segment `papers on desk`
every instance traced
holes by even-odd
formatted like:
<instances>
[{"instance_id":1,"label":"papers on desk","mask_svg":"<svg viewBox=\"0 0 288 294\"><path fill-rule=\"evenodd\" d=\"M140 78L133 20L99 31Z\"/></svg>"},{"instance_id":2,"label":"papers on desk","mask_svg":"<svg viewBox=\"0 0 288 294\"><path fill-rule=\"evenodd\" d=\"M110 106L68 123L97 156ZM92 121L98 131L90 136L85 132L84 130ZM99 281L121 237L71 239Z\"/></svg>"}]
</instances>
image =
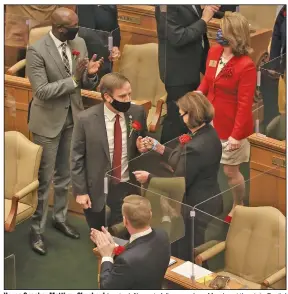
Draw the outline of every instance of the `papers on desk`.
<instances>
[{"instance_id":1,"label":"papers on desk","mask_svg":"<svg viewBox=\"0 0 288 294\"><path fill-rule=\"evenodd\" d=\"M170 266L176 263L176 260L175 260L171 258L170 257L169 266Z\"/></svg>"},{"instance_id":2,"label":"papers on desk","mask_svg":"<svg viewBox=\"0 0 288 294\"><path fill-rule=\"evenodd\" d=\"M188 261L171 270L172 271L176 273L191 279L192 275L193 274L196 280L200 279L208 275L212 274L212 272L208 270L189 261ZM193 268L193 272L192 271Z\"/></svg>"}]
</instances>

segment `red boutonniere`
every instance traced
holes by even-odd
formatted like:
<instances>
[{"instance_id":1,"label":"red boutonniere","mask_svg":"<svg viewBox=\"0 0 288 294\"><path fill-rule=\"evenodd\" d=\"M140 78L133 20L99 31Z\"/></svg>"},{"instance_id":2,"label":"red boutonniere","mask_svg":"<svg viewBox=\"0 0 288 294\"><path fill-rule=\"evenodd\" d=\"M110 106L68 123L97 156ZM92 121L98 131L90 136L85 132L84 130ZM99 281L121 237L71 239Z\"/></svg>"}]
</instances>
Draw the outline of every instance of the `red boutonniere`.
<instances>
[{"instance_id":1,"label":"red boutonniere","mask_svg":"<svg viewBox=\"0 0 288 294\"><path fill-rule=\"evenodd\" d=\"M130 121L129 124L130 129L129 138L132 135L133 131L138 132L142 130L142 126L140 122L135 120L136 121L132 121L132 116L129 116Z\"/></svg>"},{"instance_id":2,"label":"red boutonniere","mask_svg":"<svg viewBox=\"0 0 288 294\"><path fill-rule=\"evenodd\" d=\"M116 257L117 256L124 252L125 251L125 247L123 246L118 246L114 248L113 253Z\"/></svg>"},{"instance_id":3,"label":"red boutonniere","mask_svg":"<svg viewBox=\"0 0 288 294\"><path fill-rule=\"evenodd\" d=\"M74 49L72 51L72 55L73 55L75 59L80 55L80 52Z\"/></svg>"},{"instance_id":4,"label":"red boutonniere","mask_svg":"<svg viewBox=\"0 0 288 294\"><path fill-rule=\"evenodd\" d=\"M233 68L231 67L225 67L224 66L222 74L224 76L222 77L229 78L233 76Z\"/></svg>"},{"instance_id":5,"label":"red boutonniere","mask_svg":"<svg viewBox=\"0 0 288 294\"><path fill-rule=\"evenodd\" d=\"M286 17L286 10L283 10L283 16Z\"/></svg>"},{"instance_id":6,"label":"red boutonniere","mask_svg":"<svg viewBox=\"0 0 288 294\"><path fill-rule=\"evenodd\" d=\"M192 135L186 134L184 134L179 137L179 141L181 145L185 145L187 143L192 139Z\"/></svg>"}]
</instances>

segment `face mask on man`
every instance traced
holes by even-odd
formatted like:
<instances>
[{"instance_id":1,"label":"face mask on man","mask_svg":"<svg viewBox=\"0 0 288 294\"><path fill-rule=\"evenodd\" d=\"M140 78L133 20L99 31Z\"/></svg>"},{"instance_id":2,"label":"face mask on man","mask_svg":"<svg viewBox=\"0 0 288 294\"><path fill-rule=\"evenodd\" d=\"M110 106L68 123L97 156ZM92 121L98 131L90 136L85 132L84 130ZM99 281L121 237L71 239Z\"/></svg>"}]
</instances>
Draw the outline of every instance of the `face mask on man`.
<instances>
[{"instance_id":1,"label":"face mask on man","mask_svg":"<svg viewBox=\"0 0 288 294\"><path fill-rule=\"evenodd\" d=\"M113 101L110 103L113 108L119 112L123 112L124 113L128 111L131 105L131 104L130 100L129 102L121 102L113 98Z\"/></svg>"},{"instance_id":2,"label":"face mask on man","mask_svg":"<svg viewBox=\"0 0 288 294\"><path fill-rule=\"evenodd\" d=\"M68 28L66 27L64 28L68 31L64 33L63 31L62 33L65 38L65 39L70 40L76 39L75 38L79 30L79 27Z\"/></svg>"},{"instance_id":3,"label":"face mask on man","mask_svg":"<svg viewBox=\"0 0 288 294\"><path fill-rule=\"evenodd\" d=\"M222 46L225 47L225 46L229 46L229 44L228 40L226 40L223 36L222 31L220 28L217 32L216 37L216 42Z\"/></svg>"}]
</instances>

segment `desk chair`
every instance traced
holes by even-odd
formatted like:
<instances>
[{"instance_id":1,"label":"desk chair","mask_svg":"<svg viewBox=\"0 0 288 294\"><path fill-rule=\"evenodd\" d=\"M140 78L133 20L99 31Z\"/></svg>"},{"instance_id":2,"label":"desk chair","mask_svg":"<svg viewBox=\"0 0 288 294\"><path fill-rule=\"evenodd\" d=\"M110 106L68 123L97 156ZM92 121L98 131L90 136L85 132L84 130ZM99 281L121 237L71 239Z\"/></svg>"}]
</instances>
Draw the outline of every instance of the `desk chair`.
<instances>
[{"instance_id":1,"label":"desk chair","mask_svg":"<svg viewBox=\"0 0 288 294\"><path fill-rule=\"evenodd\" d=\"M42 154L42 147L37 145L30 141L21 133L14 131L5 132L5 190L4 194L5 200L5 231L10 232L14 230L16 225L30 218L36 210L38 201L37 193L37 189L39 185L38 178L38 172Z\"/></svg>"}]
</instances>

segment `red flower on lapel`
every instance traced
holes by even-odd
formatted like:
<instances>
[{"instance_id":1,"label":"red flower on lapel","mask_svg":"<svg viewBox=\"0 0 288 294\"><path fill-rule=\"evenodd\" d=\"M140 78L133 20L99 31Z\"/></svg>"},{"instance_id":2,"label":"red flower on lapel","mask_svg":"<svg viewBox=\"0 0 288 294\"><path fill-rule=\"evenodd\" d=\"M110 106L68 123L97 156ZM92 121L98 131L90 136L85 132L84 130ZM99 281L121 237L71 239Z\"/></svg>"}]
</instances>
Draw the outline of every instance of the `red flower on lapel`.
<instances>
[{"instance_id":1,"label":"red flower on lapel","mask_svg":"<svg viewBox=\"0 0 288 294\"><path fill-rule=\"evenodd\" d=\"M131 127L132 125L132 128L136 131L141 131L142 127L141 123L138 121L133 121Z\"/></svg>"},{"instance_id":2,"label":"red flower on lapel","mask_svg":"<svg viewBox=\"0 0 288 294\"><path fill-rule=\"evenodd\" d=\"M72 50L72 54L76 59L80 54L80 52L74 49Z\"/></svg>"},{"instance_id":3,"label":"red flower on lapel","mask_svg":"<svg viewBox=\"0 0 288 294\"><path fill-rule=\"evenodd\" d=\"M130 121L129 124L129 138L132 135L133 131L138 132L142 130L142 126L140 122L135 120L133 122L132 120L132 116L129 116Z\"/></svg>"},{"instance_id":4,"label":"red flower on lapel","mask_svg":"<svg viewBox=\"0 0 288 294\"><path fill-rule=\"evenodd\" d=\"M184 134L179 137L179 141L181 145L184 145L189 142L192 138L189 134Z\"/></svg>"},{"instance_id":5,"label":"red flower on lapel","mask_svg":"<svg viewBox=\"0 0 288 294\"><path fill-rule=\"evenodd\" d=\"M286 10L283 10L283 16L286 17Z\"/></svg>"},{"instance_id":6,"label":"red flower on lapel","mask_svg":"<svg viewBox=\"0 0 288 294\"><path fill-rule=\"evenodd\" d=\"M226 78L229 78L233 76L233 69L230 65L229 67L225 66L222 70L222 76Z\"/></svg>"},{"instance_id":7,"label":"red flower on lapel","mask_svg":"<svg viewBox=\"0 0 288 294\"><path fill-rule=\"evenodd\" d=\"M117 256L124 252L125 251L125 247L124 246L120 246L120 245L116 247L115 247L113 251L114 255Z\"/></svg>"}]
</instances>

